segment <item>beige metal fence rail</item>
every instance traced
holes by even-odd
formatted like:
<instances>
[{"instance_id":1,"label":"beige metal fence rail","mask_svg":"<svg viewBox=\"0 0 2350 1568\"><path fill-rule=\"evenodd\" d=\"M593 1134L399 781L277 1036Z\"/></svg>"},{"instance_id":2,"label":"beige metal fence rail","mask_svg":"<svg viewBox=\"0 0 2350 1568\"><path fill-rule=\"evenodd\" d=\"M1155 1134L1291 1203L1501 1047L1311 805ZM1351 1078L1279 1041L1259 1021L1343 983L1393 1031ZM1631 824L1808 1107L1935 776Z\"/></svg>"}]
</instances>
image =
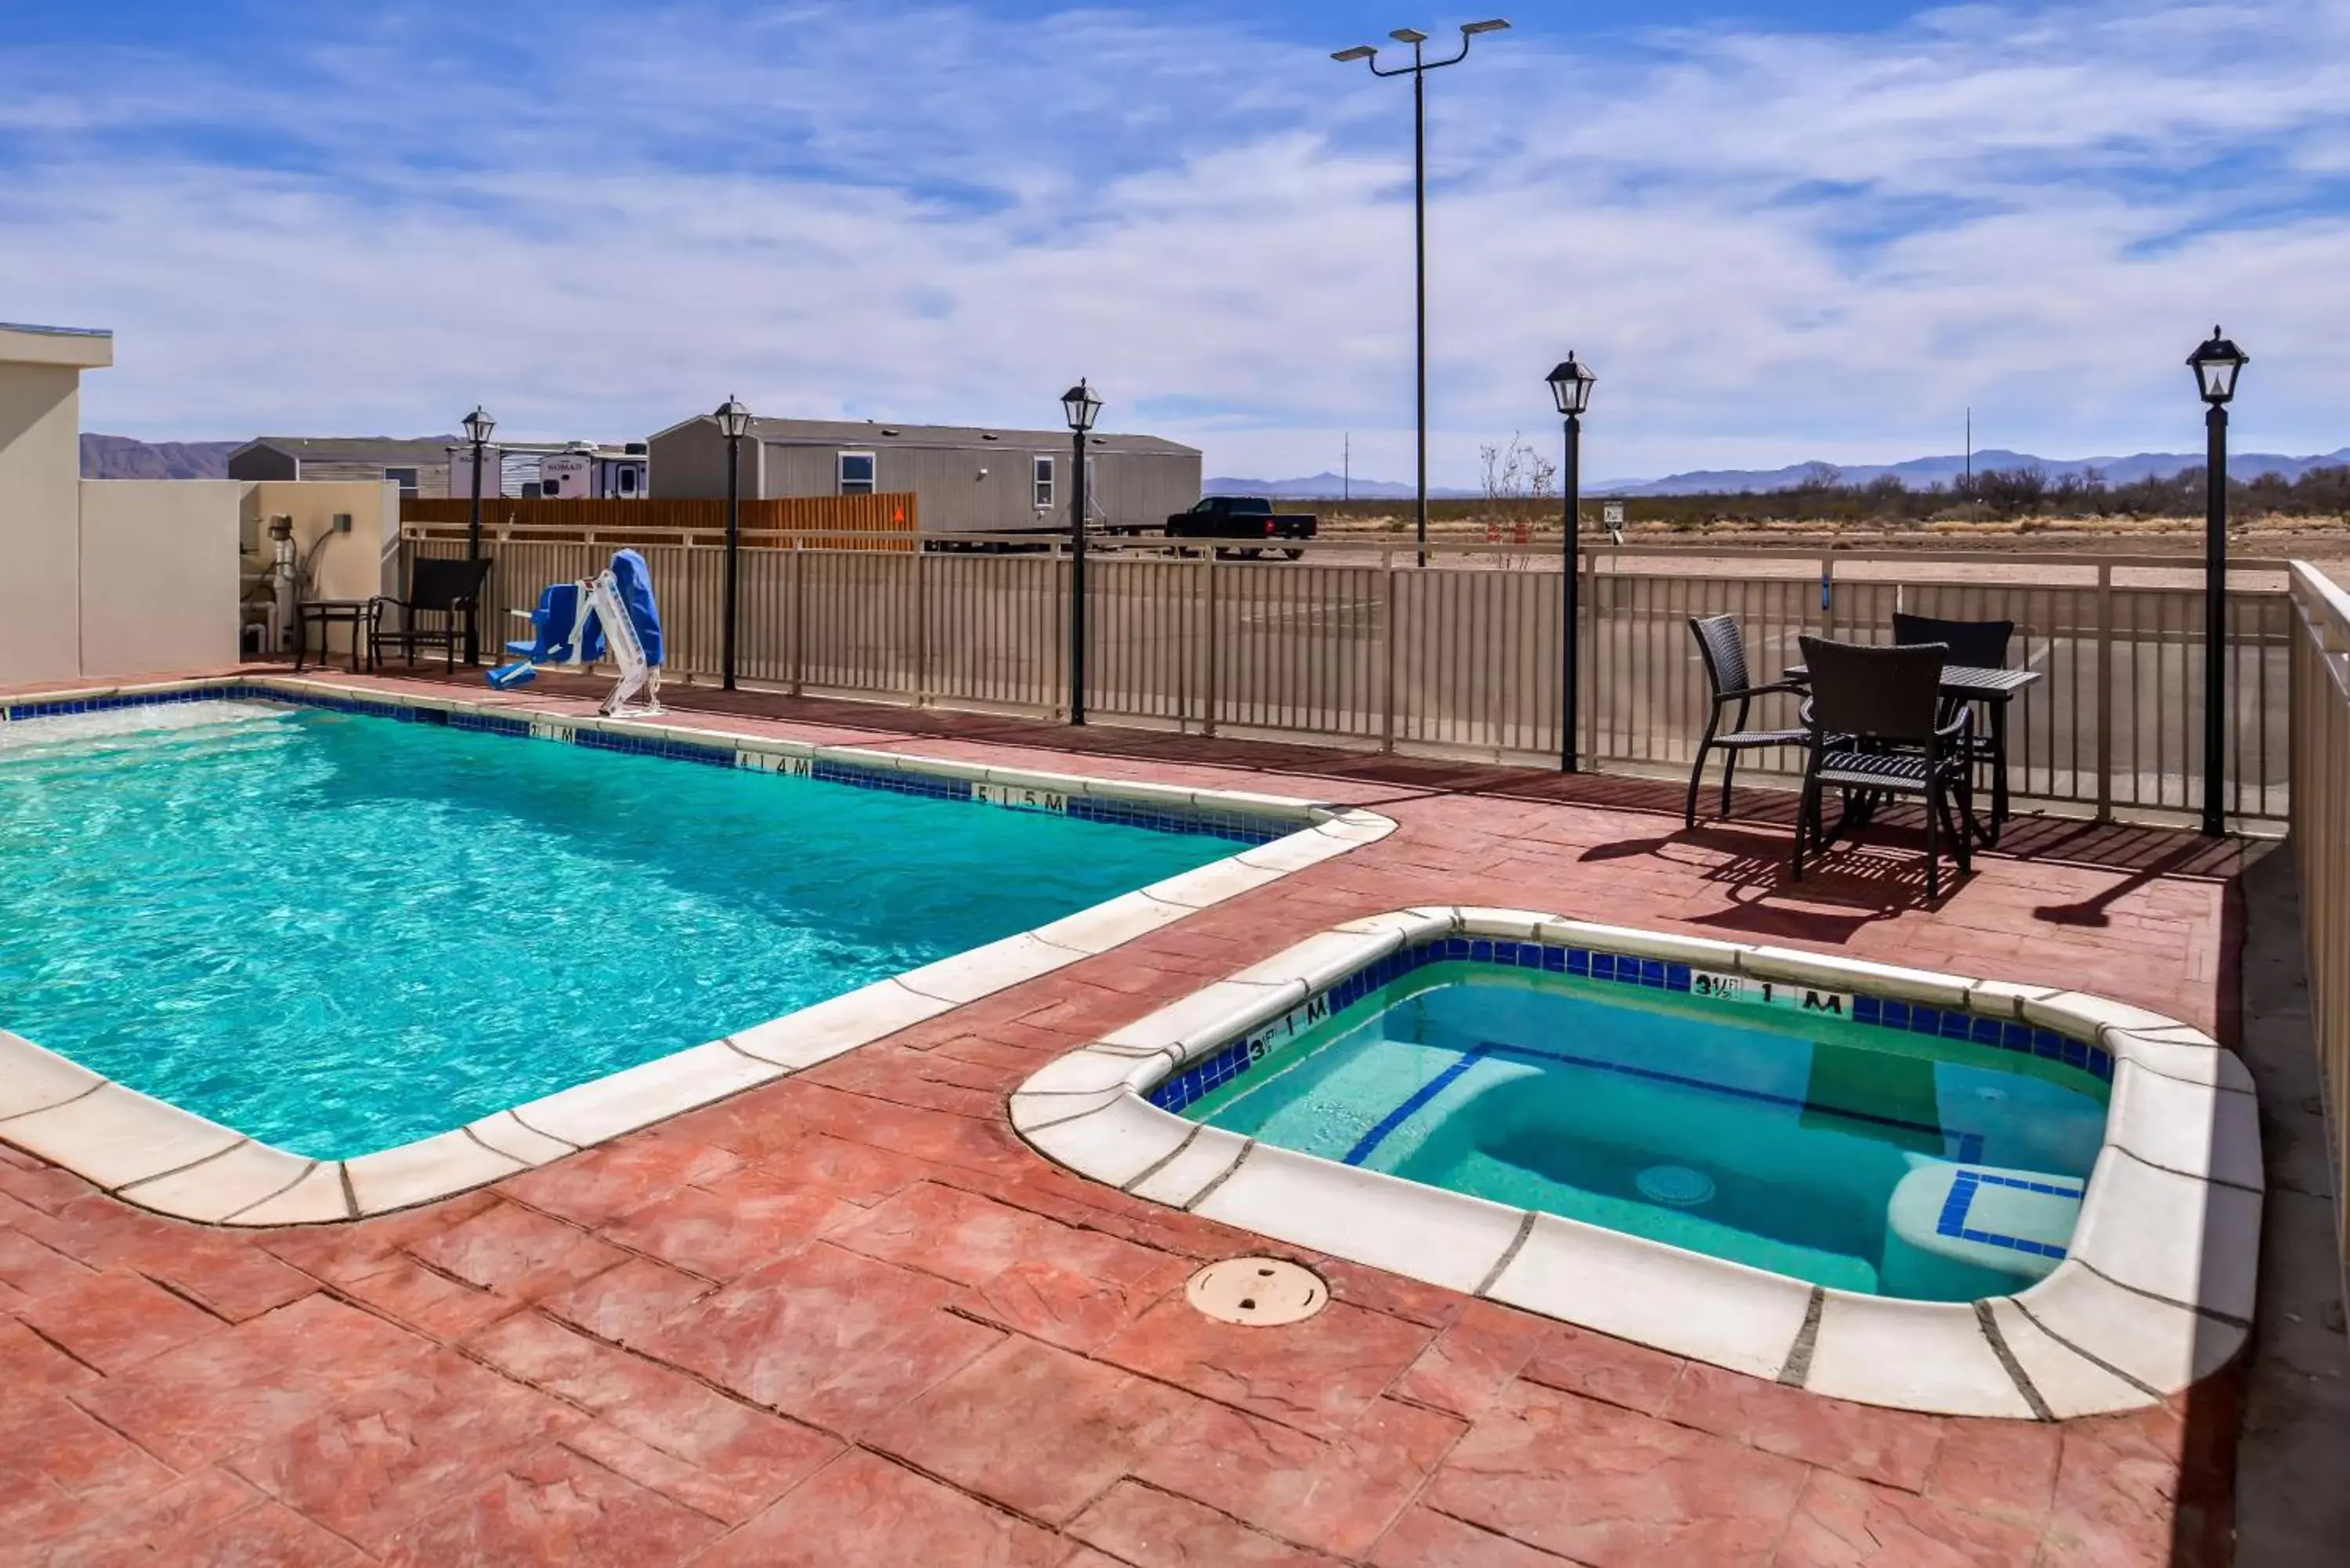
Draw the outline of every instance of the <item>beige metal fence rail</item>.
<instances>
[{"instance_id":1,"label":"beige metal fence rail","mask_svg":"<svg viewBox=\"0 0 2350 1568\"><path fill-rule=\"evenodd\" d=\"M2292 834L2298 876L2313 1030L2318 1051L2337 1196L2350 1191L2343 1179L2350 1174L2350 595L2305 563L2294 563L2291 593ZM2350 1265L2350 1199L2336 1199L2337 1240L2345 1263Z\"/></svg>"},{"instance_id":2,"label":"beige metal fence rail","mask_svg":"<svg viewBox=\"0 0 2350 1568\"><path fill-rule=\"evenodd\" d=\"M1685 621L1727 609L1742 618L1755 669L1769 675L1796 659L1804 632L1883 641L1895 611L2017 622L2014 659L2043 672L2011 713L2012 776L2019 797L2116 810L2194 811L2200 800L2201 595L2189 565L2175 558L1996 556L1921 553L1671 552L1603 547L1584 556L1580 753L1595 763L1662 772L1687 767L1705 711L1705 685ZM1445 547L1427 570L1376 547L1322 545L1298 563L1236 561L1150 546L1103 551L1089 562L1089 711L1101 721L1526 760L1558 753L1562 586L1555 554L1511 547ZM1023 541L1029 554L874 553L860 540L813 533L743 553L739 676L791 691L1047 713L1065 709L1069 562L1056 545ZM2251 562L2230 596L2230 813L2246 818L2281 818L2289 803L2285 690L2291 611L2281 563ZM718 672L723 551L702 537L643 546L664 607L673 675L705 680ZM497 530L490 604L527 607L542 585L591 573L613 544L575 529L560 539ZM422 528L410 530L409 554L462 555L463 543ZM1756 722L1792 722L1792 713L1772 710Z\"/></svg>"}]
</instances>

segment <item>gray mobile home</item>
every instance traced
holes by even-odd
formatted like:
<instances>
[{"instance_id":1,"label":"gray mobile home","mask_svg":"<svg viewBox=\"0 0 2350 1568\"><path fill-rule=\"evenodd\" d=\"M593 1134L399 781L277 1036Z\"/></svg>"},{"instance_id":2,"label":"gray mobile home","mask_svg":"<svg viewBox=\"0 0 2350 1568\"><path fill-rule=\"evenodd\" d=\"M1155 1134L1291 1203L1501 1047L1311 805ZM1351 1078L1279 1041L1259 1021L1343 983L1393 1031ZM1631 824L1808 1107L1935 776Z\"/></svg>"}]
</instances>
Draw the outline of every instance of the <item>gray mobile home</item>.
<instances>
[{"instance_id":1,"label":"gray mobile home","mask_svg":"<svg viewBox=\"0 0 2350 1568\"><path fill-rule=\"evenodd\" d=\"M472 452L462 438L452 436L418 438L350 437L309 438L263 436L230 452L227 476L241 480L366 481L398 483L402 498L463 498L473 493ZM647 457L641 441L623 446L513 441L491 443L485 450L482 490L485 496L525 496L545 493L550 461L556 466L563 498L640 498L647 493Z\"/></svg>"},{"instance_id":2,"label":"gray mobile home","mask_svg":"<svg viewBox=\"0 0 2350 1568\"><path fill-rule=\"evenodd\" d=\"M1073 436L1067 431L910 425L761 418L743 443L740 493L744 499L910 492L916 495L920 525L925 534L1023 528L1067 520ZM1088 437L1088 512L1097 526L1156 524L1197 501L1202 478L1200 451L1153 436L1097 432ZM650 437L654 493L657 498L714 498L725 495L725 441L713 417L702 414Z\"/></svg>"},{"instance_id":3,"label":"gray mobile home","mask_svg":"<svg viewBox=\"0 0 2350 1568\"><path fill-rule=\"evenodd\" d=\"M451 448L461 441L449 436L406 439L376 437L312 438L263 436L234 451L228 458L228 478L241 480L362 481L397 483L403 497L439 497L470 493L470 453L463 491L452 486ZM494 493L496 472L494 465L485 480L484 493Z\"/></svg>"}]
</instances>

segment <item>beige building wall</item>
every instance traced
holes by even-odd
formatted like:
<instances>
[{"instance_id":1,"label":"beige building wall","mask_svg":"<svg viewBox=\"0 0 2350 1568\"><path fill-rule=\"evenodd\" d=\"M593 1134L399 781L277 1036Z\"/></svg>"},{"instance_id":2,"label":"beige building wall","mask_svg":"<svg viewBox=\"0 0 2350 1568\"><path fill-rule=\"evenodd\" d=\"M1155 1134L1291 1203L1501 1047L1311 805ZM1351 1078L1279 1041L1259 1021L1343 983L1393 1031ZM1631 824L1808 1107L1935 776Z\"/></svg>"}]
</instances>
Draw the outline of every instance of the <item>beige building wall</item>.
<instances>
[{"instance_id":1,"label":"beige building wall","mask_svg":"<svg viewBox=\"0 0 2350 1568\"><path fill-rule=\"evenodd\" d=\"M0 685L69 680L78 677L79 555L78 381L81 370L111 364L111 337L102 335L0 327Z\"/></svg>"},{"instance_id":2,"label":"beige building wall","mask_svg":"<svg viewBox=\"0 0 2350 1568\"><path fill-rule=\"evenodd\" d=\"M247 484L241 498L240 540L248 573L266 568L272 554L266 527L271 517L291 516L297 562L316 545L310 597L320 599L361 599L394 590L397 581L398 487L380 481L314 482L265 481ZM353 521L348 535L332 532L336 514L348 514Z\"/></svg>"},{"instance_id":3,"label":"beige building wall","mask_svg":"<svg viewBox=\"0 0 2350 1568\"><path fill-rule=\"evenodd\" d=\"M80 481L79 676L104 678L223 667L239 659L238 540L240 505L247 485L240 481Z\"/></svg>"},{"instance_id":4,"label":"beige building wall","mask_svg":"<svg viewBox=\"0 0 2350 1568\"><path fill-rule=\"evenodd\" d=\"M349 483L252 481L82 481L79 477L78 378L81 370L112 363L112 338L104 334L0 326L0 686L225 667L239 659L247 583L269 565L268 517L291 516L297 552L324 540L312 561L314 597L367 598L395 583L398 489L373 473ZM351 516L348 533L332 531L337 513Z\"/></svg>"}]
</instances>

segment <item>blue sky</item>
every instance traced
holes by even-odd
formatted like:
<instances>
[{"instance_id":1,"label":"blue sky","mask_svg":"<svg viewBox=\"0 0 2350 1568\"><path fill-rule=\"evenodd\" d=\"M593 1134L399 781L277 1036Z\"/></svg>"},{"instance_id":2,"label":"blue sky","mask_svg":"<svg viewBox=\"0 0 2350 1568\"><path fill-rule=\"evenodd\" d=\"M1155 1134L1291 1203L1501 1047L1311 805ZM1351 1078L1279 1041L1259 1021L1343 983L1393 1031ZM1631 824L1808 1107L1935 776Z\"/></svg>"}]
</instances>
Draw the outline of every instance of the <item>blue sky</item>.
<instances>
[{"instance_id":1,"label":"blue sky","mask_svg":"<svg viewBox=\"0 0 2350 1568\"><path fill-rule=\"evenodd\" d=\"M444 430L478 400L517 435L637 436L736 392L762 412L1049 424L1059 388L1085 372L1111 397L1111 421L1200 443L1213 472L1279 476L1332 467L1351 431L1357 472L1403 478L1411 465L1409 89L1326 57L1407 23L1438 35L1490 11L1301 0L1175 0L1072 6L1048 0L510 5L13 0L0 11L0 318L113 327L119 366L88 380L85 426L157 438ZM1501 8L1517 26L1430 79L1432 420L1439 481L1468 482L1480 444L1550 428L1540 375L1570 346L1601 371L1586 458L1596 475L1951 451L1970 404L1979 442L2065 455L2194 446L2200 428L2180 358L2216 318L2255 355L2239 407L2240 443L2302 452L2349 445L2350 0L2228 0L1908 8L1812 0L1542 0Z\"/></svg>"}]
</instances>

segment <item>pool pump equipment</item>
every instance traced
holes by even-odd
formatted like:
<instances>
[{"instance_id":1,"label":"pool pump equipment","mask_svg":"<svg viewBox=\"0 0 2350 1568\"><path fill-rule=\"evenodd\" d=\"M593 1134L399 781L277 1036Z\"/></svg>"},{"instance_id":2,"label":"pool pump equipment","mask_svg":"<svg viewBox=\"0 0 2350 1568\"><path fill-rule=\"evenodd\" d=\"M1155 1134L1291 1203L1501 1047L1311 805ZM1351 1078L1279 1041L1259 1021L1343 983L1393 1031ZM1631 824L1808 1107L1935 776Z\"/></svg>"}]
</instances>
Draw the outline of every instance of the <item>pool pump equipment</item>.
<instances>
[{"instance_id":1,"label":"pool pump equipment","mask_svg":"<svg viewBox=\"0 0 2350 1568\"><path fill-rule=\"evenodd\" d=\"M598 710L606 716L661 713L658 687L664 651L661 624L646 562L636 550L620 550L605 570L592 578L552 585L544 589L535 611L514 611L532 622L533 637L506 642L505 649L518 659L488 671L485 680L494 689L511 690L529 683L545 665L583 670L601 661L618 666L620 677ZM639 705L629 701L641 691L647 700Z\"/></svg>"},{"instance_id":2,"label":"pool pump equipment","mask_svg":"<svg viewBox=\"0 0 2350 1568\"><path fill-rule=\"evenodd\" d=\"M268 647L276 651L290 646L299 596L299 578L293 539L295 521L289 514L271 516L266 529L272 544L272 560L267 575L271 595L267 633Z\"/></svg>"}]
</instances>

